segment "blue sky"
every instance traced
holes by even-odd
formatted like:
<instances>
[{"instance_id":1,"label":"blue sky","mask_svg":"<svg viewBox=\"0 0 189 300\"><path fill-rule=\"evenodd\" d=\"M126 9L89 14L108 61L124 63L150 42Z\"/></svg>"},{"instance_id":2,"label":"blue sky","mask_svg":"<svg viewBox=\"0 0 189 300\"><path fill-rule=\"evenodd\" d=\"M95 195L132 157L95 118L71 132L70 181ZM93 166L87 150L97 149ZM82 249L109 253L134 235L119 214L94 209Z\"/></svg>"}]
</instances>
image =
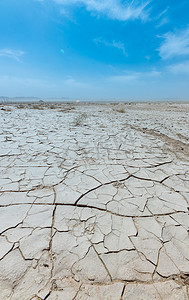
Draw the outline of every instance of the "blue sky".
<instances>
[{"instance_id":1,"label":"blue sky","mask_svg":"<svg viewBox=\"0 0 189 300\"><path fill-rule=\"evenodd\" d=\"M189 99L189 1L167 0L162 1L158 0L144 1L130 0L0 0L0 95L13 96L65 97L87 99L108 99L147 100L171 98Z\"/></svg>"}]
</instances>

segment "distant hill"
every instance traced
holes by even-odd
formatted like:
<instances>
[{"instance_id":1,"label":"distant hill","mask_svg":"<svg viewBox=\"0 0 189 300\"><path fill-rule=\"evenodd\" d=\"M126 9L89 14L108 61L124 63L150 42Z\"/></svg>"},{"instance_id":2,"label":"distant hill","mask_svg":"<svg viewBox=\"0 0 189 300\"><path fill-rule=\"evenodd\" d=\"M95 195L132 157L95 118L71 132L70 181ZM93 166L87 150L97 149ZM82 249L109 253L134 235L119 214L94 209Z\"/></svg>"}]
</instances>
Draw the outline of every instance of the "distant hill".
<instances>
[{"instance_id":1,"label":"distant hill","mask_svg":"<svg viewBox=\"0 0 189 300\"><path fill-rule=\"evenodd\" d=\"M26 102L41 102L39 103L46 102L57 102L66 101L70 101L72 100L66 97L56 98L50 98L34 97L14 97L0 96L0 103L6 103L23 102L21 103Z\"/></svg>"}]
</instances>

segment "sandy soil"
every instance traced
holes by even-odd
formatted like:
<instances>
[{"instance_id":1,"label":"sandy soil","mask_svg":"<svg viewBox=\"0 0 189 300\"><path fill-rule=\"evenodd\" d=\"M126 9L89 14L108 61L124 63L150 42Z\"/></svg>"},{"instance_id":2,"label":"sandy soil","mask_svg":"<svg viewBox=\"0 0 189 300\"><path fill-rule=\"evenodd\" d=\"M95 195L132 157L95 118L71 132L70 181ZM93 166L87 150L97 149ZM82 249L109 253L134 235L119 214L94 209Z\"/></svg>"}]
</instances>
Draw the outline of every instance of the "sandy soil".
<instances>
[{"instance_id":1,"label":"sandy soil","mask_svg":"<svg viewBox=\"0 0 189 300\"><path fill-rule=\"evenodd\" d=\"M182 103L72 104L24 104L0 105L0 277L0 300L46 300L81 300L95 299L106 300L189 299L189 166L189 104Z\"/></svg>"}]
</instances>

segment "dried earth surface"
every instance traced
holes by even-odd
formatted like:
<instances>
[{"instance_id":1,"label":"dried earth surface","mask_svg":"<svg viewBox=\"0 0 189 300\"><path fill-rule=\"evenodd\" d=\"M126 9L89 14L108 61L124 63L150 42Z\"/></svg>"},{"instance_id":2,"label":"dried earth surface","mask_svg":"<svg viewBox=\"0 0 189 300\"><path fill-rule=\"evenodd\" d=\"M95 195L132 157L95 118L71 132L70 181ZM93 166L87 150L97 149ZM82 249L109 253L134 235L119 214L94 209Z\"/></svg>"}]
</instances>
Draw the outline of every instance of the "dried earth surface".
<instances>
[{"instance_id":1,"label":"dried earth surface","mask_svg":"<svg viewBox=\"0 0 189 300\"><path fill-rule=\"evenodd\" d=\"M0 286L0 300L86 300L90 299L111 300L151 300L156 299L185 300L189 299L189 166L189 103L152 103L98 104L41 104L18 104L0 105Z\"/></svg>"}]
</instances>

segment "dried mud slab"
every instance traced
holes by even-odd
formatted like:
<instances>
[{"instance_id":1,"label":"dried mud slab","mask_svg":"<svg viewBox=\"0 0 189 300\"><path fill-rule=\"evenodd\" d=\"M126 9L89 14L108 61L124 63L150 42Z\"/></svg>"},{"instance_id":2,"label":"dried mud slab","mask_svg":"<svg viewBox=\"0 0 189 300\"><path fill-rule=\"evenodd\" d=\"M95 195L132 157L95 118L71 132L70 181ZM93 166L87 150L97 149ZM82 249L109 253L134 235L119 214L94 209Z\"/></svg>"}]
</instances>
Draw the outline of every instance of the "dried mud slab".
<instances>
[{"instance_id":1,"label":"dried mud slab","mask_svg":"<svg viewBox=\"0 0 189 300\"><path fill-rule=\"evenodd\" d=\"M0 287L0 298L14 300L59 300L100 299L104 300L157 299L175 299L184 300L189 299L189 171L189 104L148 103L138 104L74 104L1 105L0 116L1 123L0 132Z\"/></svg>"}]
</instances>

